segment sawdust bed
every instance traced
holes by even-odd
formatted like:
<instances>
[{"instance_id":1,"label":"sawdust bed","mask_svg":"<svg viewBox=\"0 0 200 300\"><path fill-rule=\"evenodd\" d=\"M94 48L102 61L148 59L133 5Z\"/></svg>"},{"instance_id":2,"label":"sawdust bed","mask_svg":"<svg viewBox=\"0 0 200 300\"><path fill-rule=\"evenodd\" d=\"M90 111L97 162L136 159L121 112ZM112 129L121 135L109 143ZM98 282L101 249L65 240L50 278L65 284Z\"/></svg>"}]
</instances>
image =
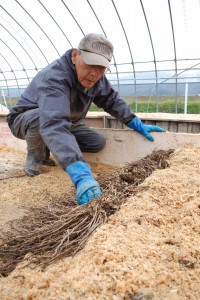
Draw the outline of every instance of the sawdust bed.
<instances>
[{"instance_id":1,"label":"sawdust bed","mask_svg":"<svg viewBox=\"0 0 200 300\"><path fill-rule=\"evenodd\" d=\"M22 268L23 262L7 277L0 279L0 299L124 299L142 300L159 299L200 299L200 249L199 245L200 239L200 149L189 146L175 151L169 159L170 167L163 170L157 170L142 183L143 189L133 197L130 197L114 215L110 216L108 222L98 228L82 250L73 257L68 257L51 265L43 272L39 269ZM22 168L25 158L24 154L1 146L0 150L1 162L1 175L0 186L1 190L0 211L1 215L0 224L4 230L9 229L8 221L21 217L32 207L44 207L59 195L66 195L74 190L66 174L57 166L53 168L43 167L43 174L35 178L27 178L24 174ZM104 165L92 165L93 172L106 174L112 170Z\"/></svg>"}]
</instances>

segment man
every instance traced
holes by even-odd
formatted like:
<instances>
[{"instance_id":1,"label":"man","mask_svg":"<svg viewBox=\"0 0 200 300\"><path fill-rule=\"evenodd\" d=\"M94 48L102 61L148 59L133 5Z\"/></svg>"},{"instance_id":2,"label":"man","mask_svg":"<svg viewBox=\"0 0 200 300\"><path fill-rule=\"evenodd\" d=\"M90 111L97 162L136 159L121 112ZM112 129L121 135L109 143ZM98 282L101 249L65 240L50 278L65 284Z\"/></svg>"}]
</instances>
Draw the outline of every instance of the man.
<instances>
[{"instance_id":1,"label":"man","mask_svg":"<svg viewBox=\"0 0 200 300\"><path fill-rule=\"evenodd\" d=\"M80 42L78 49L74 48L69 50L59 59L53 62L36 75L26 89L18 102L11 110L7 118L7 121L14 136L21 139L25 139L27 144L27 157L25 167L25 171L28 176L35 176L41 174L41 164L44 159L44 153L45 145L49 148L53 155L70 177L76 188L76 197L80 205L88 202L95 197L101 197L102 192L98 183L93 177L90 167L83 159L82 152L99 152L105 145L105 138L82 123L83 119L86 115L92 102L131 128L142 134L152 142L153 138L149 133L152 131L166 131L159 127L143 124L139 118L132 112L129 105L119 97L119 94L113 89L105 76L106 69L110 69L110 63L113 53L113 46L111 42L101 34L92 33L85 36Z\"/></svg>"}]
</instances>

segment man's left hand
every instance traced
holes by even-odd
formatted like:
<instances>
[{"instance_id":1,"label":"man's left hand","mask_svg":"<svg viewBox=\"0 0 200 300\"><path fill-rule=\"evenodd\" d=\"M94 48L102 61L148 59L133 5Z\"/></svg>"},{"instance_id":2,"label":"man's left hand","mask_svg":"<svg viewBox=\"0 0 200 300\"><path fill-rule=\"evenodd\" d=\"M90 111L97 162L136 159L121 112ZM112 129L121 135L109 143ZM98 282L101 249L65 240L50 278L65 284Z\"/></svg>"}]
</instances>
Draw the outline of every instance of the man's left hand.
<instances>
[{"instance_id":1,"label":"man's left hand","mask_svg":"<svg viewBox=\"0 0 200 300\"><path fill-rule=\"evenodd\" d=\"M133 129L147 138L148 140L153 141L154 141L153 135L148 134L153 131L158 132L165 132L166 130L160 127L153 125L147 125L143 124L141 120L136 116L127 124L126 124L129 128Z\"/></svg>"}]
</instances>

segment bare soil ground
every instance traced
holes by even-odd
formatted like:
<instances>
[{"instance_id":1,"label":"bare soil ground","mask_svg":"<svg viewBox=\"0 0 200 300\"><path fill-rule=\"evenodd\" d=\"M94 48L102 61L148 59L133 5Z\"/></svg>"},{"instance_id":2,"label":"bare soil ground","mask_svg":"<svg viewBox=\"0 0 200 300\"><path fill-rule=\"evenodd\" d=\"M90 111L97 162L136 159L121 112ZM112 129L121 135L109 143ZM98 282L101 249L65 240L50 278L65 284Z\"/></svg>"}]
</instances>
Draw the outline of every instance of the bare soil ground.
<instances>
[{"instance_id":1,"label":"bare soil ground","mask_svg":"<svg viewBox=\"0 0 200 300\"><path fill-rule=\"evenodd\" d=\"M129 198L119 211L109 217L108 222L97 229L83 249L73 257L67 257L51 265L44 271L39 268L23 267L23 262L7 277L0 278L0 300L38 300L48 299L52 300L83 299L108 299L119 300L123 299L140 300L167 300L200 299L200 148L187 146L174 151L169 160L169 168L156 171L142 183L144 189L133 197ZM31 207L45 207L56 197L75 192L68 177L59 166L53 167L43 167L43 174L34 178L29 178L24 175L23 168L25 160L25 154L0 146L0 226L4 231L9 229L9 221L22 218ZM111 167L95 164L91 166L94 173L106 173L112 171Z\"/></svg>"}]
</instances>

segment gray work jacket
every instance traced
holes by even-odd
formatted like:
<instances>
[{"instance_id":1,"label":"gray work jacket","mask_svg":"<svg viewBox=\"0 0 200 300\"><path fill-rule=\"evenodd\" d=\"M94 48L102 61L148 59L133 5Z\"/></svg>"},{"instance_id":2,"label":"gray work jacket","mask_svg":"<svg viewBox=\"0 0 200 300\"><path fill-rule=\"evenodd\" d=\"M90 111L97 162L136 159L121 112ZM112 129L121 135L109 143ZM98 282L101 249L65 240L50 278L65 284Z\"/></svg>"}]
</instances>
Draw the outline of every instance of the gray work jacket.
<instances>
[{"instance_id":1,"label":"gray work jacket","mask_svg":"<svg viewBox=\"0 0 200 300\"><path fill-rule=\"evenodd\" d=\"M120 98L118 93L112 87L104 74L97 83L91 89L86 89L80 85L77 79L76 71L71 59L72 48L59 58L53 62L37 74L30 83L15 106L11 110L7 118L8 125L11 125L16 116L25 111L39 107L40 117L40 133L45 143L64 169L71 163L78 160L83 160L82 154L76 141L75 137L71 134L70 129L77 124L81 122L86 115L92 102L105 111L125 124L132 120L135 114L131 112L130 106L126 102Z\"/></svg>"}]
</instances>

